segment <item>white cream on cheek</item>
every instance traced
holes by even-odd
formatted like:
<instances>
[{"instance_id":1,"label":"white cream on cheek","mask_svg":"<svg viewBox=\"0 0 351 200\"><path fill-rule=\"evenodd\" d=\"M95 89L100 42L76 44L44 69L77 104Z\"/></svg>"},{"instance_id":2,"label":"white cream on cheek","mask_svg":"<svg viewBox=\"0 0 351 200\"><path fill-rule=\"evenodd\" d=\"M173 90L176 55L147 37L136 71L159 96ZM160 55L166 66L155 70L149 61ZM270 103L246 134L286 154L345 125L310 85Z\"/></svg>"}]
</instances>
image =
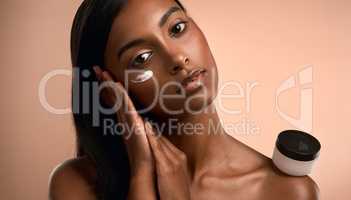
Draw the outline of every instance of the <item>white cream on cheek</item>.
<instances>
[{"instance_id":1,"label":"white cream on cheek","mask_svg":"<svg viewBox=\"0 0 351 200\"><path fill-rule=\"evenodd\" d=\"M153 72L151 70L147 70L142 73L138 75L137 76L135 79L131 80L133 83L141 83L145 82L153 77Z\"/></svg>"}]
</instances>

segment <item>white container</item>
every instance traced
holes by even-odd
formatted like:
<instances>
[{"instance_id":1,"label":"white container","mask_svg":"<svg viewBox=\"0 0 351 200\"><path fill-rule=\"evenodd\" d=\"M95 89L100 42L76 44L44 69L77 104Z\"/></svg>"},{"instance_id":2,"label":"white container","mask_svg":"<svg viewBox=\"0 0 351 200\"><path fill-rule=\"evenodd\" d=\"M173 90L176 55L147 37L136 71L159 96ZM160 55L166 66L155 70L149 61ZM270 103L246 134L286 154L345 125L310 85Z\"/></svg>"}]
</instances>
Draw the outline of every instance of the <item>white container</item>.
<instances>
[{"instance_id":1,"label":"white container","mask_svg":"<svg viewBox=\"0 0 351 200\"><path fill-rule=\"evenodd\" d=\"M275 166L281 171L289 175L294 176L302 176L310 174L315 163L319 156L320 149L321 147L320 143L316 138L309 134L301 131L295 130L288 130L281 132L277 138L274 149L272 159Z\"/></svg>"}]
</instances>

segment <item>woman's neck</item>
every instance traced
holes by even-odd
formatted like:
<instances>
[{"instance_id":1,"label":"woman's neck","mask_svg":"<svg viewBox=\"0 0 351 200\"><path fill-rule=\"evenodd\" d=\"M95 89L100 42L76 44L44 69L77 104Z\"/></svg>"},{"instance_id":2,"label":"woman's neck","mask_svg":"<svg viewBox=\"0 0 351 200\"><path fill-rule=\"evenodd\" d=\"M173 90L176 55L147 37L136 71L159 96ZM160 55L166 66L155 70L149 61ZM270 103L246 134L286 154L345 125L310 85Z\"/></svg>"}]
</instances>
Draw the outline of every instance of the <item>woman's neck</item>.
<instances>
[{"instance_id":1,"label":"woman's neck","mask_svg":"<svg viewBox=\"0 0 351 200\"><path fill-rule=\"evenodd\" d=\"M178 127L177 131L170 132L172 134L165 135L173 144L186 154L188 162L189 172L193 179L198 174L200 174L219 162L223 161L228 155L225 153L230 149L228 144L232 145L234 143L229 143L229 135L225 131L221 123L220 119L214 106L212 103L208 113L204 112L194 115L187 115L186 117L173 119L172 127Z\"/></svg>"}]
</instances>

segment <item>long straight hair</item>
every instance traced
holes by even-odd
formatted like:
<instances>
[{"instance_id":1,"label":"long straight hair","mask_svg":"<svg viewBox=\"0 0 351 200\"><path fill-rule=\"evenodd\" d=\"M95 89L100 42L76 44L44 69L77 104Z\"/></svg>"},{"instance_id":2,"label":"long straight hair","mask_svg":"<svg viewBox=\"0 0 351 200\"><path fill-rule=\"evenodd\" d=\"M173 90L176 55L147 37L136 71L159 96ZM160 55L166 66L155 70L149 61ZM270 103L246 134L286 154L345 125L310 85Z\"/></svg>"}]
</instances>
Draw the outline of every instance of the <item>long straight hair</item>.
<instances>
[{"instance_id":1,"label":"long straight hair","mask_svg":"<svg viewBox=\"0 0 351 200\"><path fill-rule=\"evenodd\" d=\"M127 2L127 0L84 0L78 9L74 18L71 33L71 58L73 70L72 81L72 111L76 134L76 150L75 157L88 156L95 164L97 176L95 191L98 199L103 200L126 200L129 188L130 169L128 157L125 145L120 134L106 131L102 125L105 120L109 120L116 124L116 118L115 114L106 114L98 113L99 126L93 126L93 122L97 117L93 112L93 103L94 94L91 86L87 89L86 85L92 85L97 79L91 67L98 64L101 68L105 68L104 57L106 45L113 21L117 17L120 11ZM185 9L179 1L174 0L184 11Z\"/></svg>"}]
</instances>

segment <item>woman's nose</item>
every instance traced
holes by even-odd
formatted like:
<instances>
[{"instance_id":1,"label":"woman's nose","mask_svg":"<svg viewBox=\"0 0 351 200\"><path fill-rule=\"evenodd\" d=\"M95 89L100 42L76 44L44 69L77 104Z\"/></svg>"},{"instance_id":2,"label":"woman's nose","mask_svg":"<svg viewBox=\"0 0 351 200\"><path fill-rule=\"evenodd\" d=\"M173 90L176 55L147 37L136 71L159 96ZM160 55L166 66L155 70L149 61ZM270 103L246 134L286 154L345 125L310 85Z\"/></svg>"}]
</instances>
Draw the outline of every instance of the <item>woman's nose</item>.
<instances>
[{"instance_id":1,"label":"woman's nose","mask_svg":"<svg viewBox=\"0 0 351 200\"><path fill-rule=\"evenodd\" d=\"M189 64L190 61L188 57L183 54L181 54L177 56L176 55L174 65L172 66L170 70L172 71L170 73L173 75L177 74L177 73L183 69L188 72L190 71Z\"/></svg>"}]
</instances>

